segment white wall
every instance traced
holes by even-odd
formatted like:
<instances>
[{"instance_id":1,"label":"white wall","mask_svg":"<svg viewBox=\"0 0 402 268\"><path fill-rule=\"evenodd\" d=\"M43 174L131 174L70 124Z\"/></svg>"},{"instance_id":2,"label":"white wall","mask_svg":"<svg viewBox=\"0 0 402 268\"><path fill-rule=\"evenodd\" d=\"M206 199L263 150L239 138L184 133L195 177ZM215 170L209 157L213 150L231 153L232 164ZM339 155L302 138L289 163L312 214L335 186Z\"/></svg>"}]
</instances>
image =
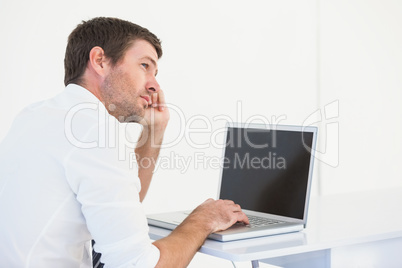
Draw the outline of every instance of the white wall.
<instances>
[{"instance_id":1,"label":"white wall","mask_svg":"<svg viewBox=\"0 0 402 268\"><path fill-rule=\"evenodd\" d=\"M161 155L165 160L173 154L177 158L186 158L191 164L187 170L181 170L174 161L166 168L158 168L145 205L150 212L162 210L179 209L183 207L191 208L210 197L216 197L219 169L208 164L198 164L198 160L218 159L221 155L221 148L211 145L211 135L225 126L223 118L229 118L234 121L244 121L262 118L271 122L276 120L288 124L300 124L317 109L318 102L316 69L317 61L316 19L317 15L316 1L247 1L156 1L152 2L138 1L66 1L61 4L50 1L10 1L1 4L0 30L6 38L0 45L0 50L2 61L0 79L1 138L5 135L16 113L29 103L49 97L63 89L63 60L67 36L81 20L99 16L115 16L144 25L159 36L163 40L164 55L160 62L159 81L167 96L168 101L177 108L171 110L172 118L165 137L166 144L177 143L164 149ZM181 135L183 129L206 128L205 121L210 122L210 129L205 133L192 134L188 137ZM212 138L217 143L223 142L223 135ZM204 144L207 148L194 148L196 144Z\"/></svg>"},{"instance_id":2,"label":"white wall","mask_svg":"<svg viewBox=\"0 0 402 268\"><path fill-rule=\"evenodd\" d=\"M223 117L241 121L261 118L286 124L303 124L306 120L320 125L320 144L312 194L323 194L400 186L401 161L402 111L400 107L402 86L402 38L400 29L402 2L396 0L346 1L311 0L303 1L162 1L44 1L0 1L0 140L5 136L16 114L27 104L50 97L63 90L63 60L67 36L79 22L97 16L115 16L143 25L158 35L163 41L164 55L160 62L159 81L170 103L176 107L171 112L172 116L165 140L167 144L178 141L174 146L166 146L160 156L167 161L170 156L190 160L191 167L184 171L173 160L168 168L158 168L151 189L144 204L148 212L187 208L191 208L210 197L215 197L220 169L207 164L205 168L195 159L218 159L221 155L221 148L210 146L211 140L221 142L222 135L211 136L224 125ZM206 133L190 134L191 141L198 144L207 143L206 148L197 148L179 131L207 127L205 120L211 123Z\"/></svg>"},{"instance_id":3,"label":"white wall","mask_svg":"<svg viewBox=\"0 0 402 268\"><path fill-rule=\"evenodd\" d=\"M402 160L402 56L402 34L401 30L402 20L402 2L389 0L353 1L337 1L321 0L320 5L320 102L324 104L339 99L339 164L335 169L325 164L321 165L321 185L323 194L350 191L354 191L401 186Z\"/></svg>"},{"instance_id":4,"label":"white wall","mask_svg":"<svg viewBox=\"0 0 402 268\"><path fill-rule=\"evenodd\" d=\"M209 159L216 160L222 156L221 148L209 144L223 142L223 135L210 135L225 126L222 118L226 116L235 121L246 121L261 116L272 122L272 117L285 118L281 123L302 123L305 117L316 110L318 99L316 93L316 7L314 1L284 3L260 1L244 2L222 2L216 1L209 4L192 5L181 5L180 14L176 17L171 13L164 23L161 32L165 44L166 56L161 62L161 83L167 92L169 100L180 108L187 120L180 120L178 113L173 112L165 143L173 142L178 136L180 141L175 147L167 147L162 153L162 157L173 154L177 157L183 157L191 163L190 167L182 172L179 167L158 170L146 203L150 210L165 210L183 208L191 208L210 197L216 197L219 174L219 168L208 163ZM202 115L211 122L210 130L203 133L180 136L179 129L206 128ZM160 200L160 205L151 206L151 200ZM195 148L197 144L207 144L206 148ZM163 17L165 9L156 15Z\"/></svg>"}]
</instances>

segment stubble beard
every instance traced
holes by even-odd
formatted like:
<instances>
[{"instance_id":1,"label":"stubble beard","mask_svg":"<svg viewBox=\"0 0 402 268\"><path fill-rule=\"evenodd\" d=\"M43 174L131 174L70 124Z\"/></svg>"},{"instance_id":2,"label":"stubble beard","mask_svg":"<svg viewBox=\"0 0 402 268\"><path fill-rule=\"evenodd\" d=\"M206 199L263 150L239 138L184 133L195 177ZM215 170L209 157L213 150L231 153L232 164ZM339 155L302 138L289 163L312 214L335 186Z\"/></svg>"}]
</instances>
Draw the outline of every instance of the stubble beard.
<instances>
[{"instance_id":1,"label":"stubble beard","mask_svg":"<svg viewBox=\"0 0 402 268\"><path fill-rule=\"evenodd\" d=\"M101 87L101 93L103 101L110 115L114 116L119 122L123 122L128 123L132 122L139 123L144 117L146 107L140 107L136 102L139 97L130 92L138 92L136 91L130 91L128 84L123 78L124 77L115 71L108 75L105 79L104 83Z\"/></svg>"}]
</instances>

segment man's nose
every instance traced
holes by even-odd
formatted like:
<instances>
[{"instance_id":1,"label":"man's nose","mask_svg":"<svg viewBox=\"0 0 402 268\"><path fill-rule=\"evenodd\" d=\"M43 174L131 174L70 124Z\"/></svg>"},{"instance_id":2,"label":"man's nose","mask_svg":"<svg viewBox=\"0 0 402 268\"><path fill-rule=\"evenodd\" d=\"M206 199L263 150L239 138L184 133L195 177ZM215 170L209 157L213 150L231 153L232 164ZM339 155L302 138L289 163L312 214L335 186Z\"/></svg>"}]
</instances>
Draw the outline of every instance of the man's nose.
<instances>
[{"instance_id":1,"label":"man's nose","mask_svg":"<svg viewBox=\"0 0 402 268\"><path fill-rule=\"evenodd\" d=\"M160 86L157 81L155 77L151 78L153 79L150 79L146 87L148 91L152 92L150 93L155 93L160 91Z\"/></svg>"}]
</instances>

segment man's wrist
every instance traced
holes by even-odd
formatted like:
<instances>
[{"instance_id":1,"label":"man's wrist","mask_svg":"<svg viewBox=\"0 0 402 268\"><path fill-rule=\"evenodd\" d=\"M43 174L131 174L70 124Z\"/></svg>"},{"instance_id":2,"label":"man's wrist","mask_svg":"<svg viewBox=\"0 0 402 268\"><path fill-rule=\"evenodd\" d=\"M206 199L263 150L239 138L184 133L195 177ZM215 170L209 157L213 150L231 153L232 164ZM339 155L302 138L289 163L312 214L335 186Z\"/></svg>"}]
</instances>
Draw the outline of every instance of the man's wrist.
<instances>
[{"instance_id":1,"label":"man's wrist","mask_svg":"<svg viewBox=\"0 0 402 268\"><path fill-rule=\"evenodd\" d=\"M205 211L200 211L196 209L185 219L186 220L182 223L187 223L193 225L197 225L199 230L204 230L207 235L211 234L215 229L214 221L203 212Z\"/></svg>"},{"instance_id":2,"label":"man's wrist","mask_svg":"<svg viewBox=\"0 0 402 268\"><path fill-rule=\"evenodd\" d=\"M165 131L166 128L156 128L148 126L143 126L143 129L140 136L137 144L137 148L141 148L141 147L145 146L153 148L160 148L162 144Z\"/></svg>"}]
</instances>

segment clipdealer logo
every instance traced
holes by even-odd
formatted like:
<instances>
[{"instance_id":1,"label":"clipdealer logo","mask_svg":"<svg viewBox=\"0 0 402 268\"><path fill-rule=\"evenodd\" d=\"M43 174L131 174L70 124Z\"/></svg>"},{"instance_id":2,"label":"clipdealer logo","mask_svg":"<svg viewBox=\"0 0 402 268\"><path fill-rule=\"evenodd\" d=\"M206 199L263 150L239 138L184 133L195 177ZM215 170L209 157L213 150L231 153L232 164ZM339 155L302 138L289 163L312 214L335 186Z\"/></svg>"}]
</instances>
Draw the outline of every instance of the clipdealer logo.
<instances>
[{"instance_id":1,"label":"clipdealer logo","mask_svg":"<svg viewBox=\"0 0 402 268\"><path fill-rule=\"evenodd\" d=\"M318 144L317 148L312 153L317 160L327 165L335 168L339 166L339 118L340 115L339 110L339 99L327 104L323 107L315 111L308 116L303 123L304 127L315 125L319 125Z\"/></svg>"},{"instance_id":2,"label":"clipdealer logo","mask_svg":"<svg viewBox=\"0 0 402 268\"><path fill-rule=\"evenodd\" d=\"M217 139L226 132L225 126L213 130L213 123L220 122L244 122L245 126L256 123L274 126L281 124L287 119L287 115L273 116L269 119L261 115L255 115L243 120L242 101L238 101L236 107L236 116L234 120L228 115L222 114L209 118L204 115L196 115L186 118L185 113L178 107L171 104L166 104L172 114L176 114L180 124L177 135L163 143L161 148L173 148L184 140L189 146L195 150L194 155L186 157L173 153L167 156L161 156L154 164L156 168L167 169L177 168L183 173L191 167L198 168L223 168L227 160L222 157L210 156L196 150L212 148L223 149L226 144L222 140L220 144ZM73 146L84 149L97 148L117 148L119 161L128 161L131 168L138 165L146 166L154 160L142 158L141 163L135 163L139 160L135 155L134 150L138 144L137 140L131 138L126 134L134 125L140 132L141 125L128 123L122 124L109 114L101 102L97 103L80 103L70 109L65 118L65 135L67 139ZM310 114L302 123L302 127L319 126L318 146L312 153L317 160L332 167L337 167L339 163L339 101L335 100ZM286 169L286 160L273 152L264 157L257 159L248 155L236 156L235 161L236 167L267 168ZM97 135L89 137L77 135L74 126L75 119L79 121L80 112L89 112L98 117L98 124L93 126ZM193 122L200 123L207 127L195 128ZM209 142L200 142L195 137L205 137L204 141L209 140ZM275 139L269 146L275 146ZM153 141L151 146L157 146Z\"/></svg>"}]
</instances>

